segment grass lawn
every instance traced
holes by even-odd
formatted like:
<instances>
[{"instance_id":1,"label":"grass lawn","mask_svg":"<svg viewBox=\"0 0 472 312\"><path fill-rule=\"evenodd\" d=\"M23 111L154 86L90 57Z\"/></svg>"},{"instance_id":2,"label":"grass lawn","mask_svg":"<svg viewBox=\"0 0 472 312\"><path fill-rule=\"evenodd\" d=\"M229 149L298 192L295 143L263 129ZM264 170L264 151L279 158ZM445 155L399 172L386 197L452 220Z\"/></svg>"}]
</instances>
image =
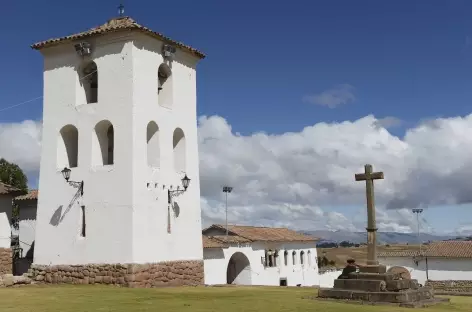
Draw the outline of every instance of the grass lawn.
<instances>
[{"instance_id":1,"label":"grass lawn","mask_svg":"<svg viewBox=\"0 0 472 312\"><path fill-rule=\"evenodd\" d=\"M304 296L312 296L316 294L316 289L304 288L252 287L213 287L137 289L96 286L37 286L14 288L0 288L0 311L5 312L80 312L106 311L121 312L156 311L171 312L190 311L194 312L209 311L239 312L244 311L286 311L312 311L335 312L342 311L359 312L364 311L389 312L412 311L412 309L401 309L397 307L375 306L367 306L303 299ZM438 311L469 311L472 304L472 298L464 297L452 297L451 303L424 309L431 312Z\"/></svg>"}]
</instances>

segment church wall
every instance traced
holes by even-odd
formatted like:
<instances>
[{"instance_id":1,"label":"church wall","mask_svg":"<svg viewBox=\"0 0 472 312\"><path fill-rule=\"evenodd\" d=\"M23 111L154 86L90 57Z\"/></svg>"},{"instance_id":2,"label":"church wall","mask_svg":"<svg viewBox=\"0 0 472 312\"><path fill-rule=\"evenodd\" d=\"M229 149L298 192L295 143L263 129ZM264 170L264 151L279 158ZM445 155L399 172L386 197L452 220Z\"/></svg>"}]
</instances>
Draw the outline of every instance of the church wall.
<instances>
[{"instance_id":1,"label":"church wall","mask_svg":"<svg viewBox=\"0 0 472 312\"><path fill-rule=\"evenodd\" d=\"M133 44L124 42L125 38L115 39L116 35L99 37L101 42L93 42L95 49L92 57L98 68L98 103L85 104L81 99L79 80L77 70L84 62L75 52L73 45L69 44L44 50L44 98L42 144L35 250L34 263L40 264L128 263L132 261L132 221L133 216L132 187L131 146L133 132L127 131L132 121L132 83L133 71L131 55ZM62 167L58 163L58 142L61 128L69 124L78 128L78 166L71 169L71 180L78 181L85 180L83 197L77 196L78 190L67 184L61 174ZM114 165L97 165L92 162L94 147L96 142L95 125L102 120L109 120L114 126ZM81 237L81 205L85 206L86 216L86 237Z\"/></svg>"},{"instance_id":2,"label":"church wall","mask_svg":"<svg viewBox=\"0 0 472 312\"><path fill-rule=\"evenodd\" d=\"M200 189L196 112L196 83L195 60L190 63L185 54L178 50L172 63L172 105L164 106L159 101L157 90L158 86L157 75L159 66L164 62L161 53L162 43L148 36L136 35L134 40L133 57L133 73L134 77L133 96L133 150L134 154L133 165L133 200L134 204L133 227L133 254L135 263L178 260L203 260L201 232ZM175 171L173 149L173 136L175 128L181 128L185 136L185 171ZM159 161L151 164L148 160L148 148L157 148L147 144L147 127L150 122L154 122L158 125ZM174 206L168 210L168 200L167 191L171 186L173 191L178 187L182 188L181 180L186 173L191 180L189 187L185 193L173 198ZM170 233L168 233L168 214L170 214Z\"/></svg>"},{"instance_id":3,"label":"church wall","mask_svg":"<svg viewBox=\"0 0 472 312\"><path fill-rule=\"evenodd\" d=\"M22 248L22 253L23 257L29 257L33 256L33 251L32 247L35 240L36 219L37 205L37 200L22 200L17 202L20 210L19 221L19 240L20 248Z\"/></svg>"},{"instance_id":4,"label":"church wall","mask_svg":"<svg viewBox=\"0 0 472 312\"><path fill-rule=\"evenodd\" d=\"M437 281L472 280L472 261L468 259L440 258L428 258L428 280ZM414 263L412 258L406 257L393 257L389 258L379 258L380 263L387 265L387 269L393 266L402 266L408 269L413 279L417 279L419 283L425 285L426 281L426 263L424 260L420 261L418 266Z\"/></svg>"},{"instance_id":5,"label":"church wall","mask_svg":"<svg viewBox=\"0 0 472 312\"><path fill-rule=\"evenodd\" d=\"M319 272L319 287L322 288L333 288L334 284L334 280L337 279L340 274L341 276L342 270L327 270L329 271L323 270L325 271Z\"/></svg>"},{"instance_id":6,"label":"church wall","mask_svg":"<svg viewBox=\"0 0 472 312\"><path fill-rule=\"evenodd\" d=\"M205 276L205 284L226 284L226 274L229 260L234 253L241 252L246 255L250 262L251 280L252 285L280 286L280 278L287 278L287 286L295 286L300 283L303 286L319 286L319 281L318 268L316 262L317 253L315 242L309 243L298 243L294 242L290 243L269 245L260 242L244 247L231 247L222 249L212 248L208 248L204 249ZM298 260L294 266L290 255L286 266L284 262L283 253L285 249L291 253L294 249L298 255L301 250L305 251L305 255L311 250L311 262L306 261L302 267ZM279 255L276 267L264 267L261 259L265 254L265 249L278 249Z\"/></svg>"},{"instance_id":7,"label":"church wall","mask_svg":"<svg viewBox=\"0 0 472 312\"><path fill-rule=\"evenodd\" d=\"M0 195L0 248L10 248L11 244L11 227L12 205L12 196L8 195Z\"/></svg>"},{"instance_id":8,"label":"church wall","mask_svg":"<svg viewBox=\"0 0 472 312\"><path fill-rule=\"evenodd\" d=\"M316 246L316 242L303 243L293 242L279 244L274 246L258 243L253 245L253 249L255 250L253 263L257 263L255 266L255 273L259 273L253 275L253 285L272 285L277 286L280 282L280 278L287 278L287 286L295 286L300 283L303 286L318 286L319 282L318 267L316 261L317 253ZM277 260L277 267L264 267L261 261L261 257L264 257L264 251L269 248L273 250L278 250L279 256ZM302 266L300 263L299 256L302 249L305 253L305 262ZM289 253L287 265L284 262L284 252L286 249ZM293 264L291 253L295 250L297 255L295 264ZM307 257L308 251L310 251L311 258L309 263Z\"/></svg>"}]
</instances>

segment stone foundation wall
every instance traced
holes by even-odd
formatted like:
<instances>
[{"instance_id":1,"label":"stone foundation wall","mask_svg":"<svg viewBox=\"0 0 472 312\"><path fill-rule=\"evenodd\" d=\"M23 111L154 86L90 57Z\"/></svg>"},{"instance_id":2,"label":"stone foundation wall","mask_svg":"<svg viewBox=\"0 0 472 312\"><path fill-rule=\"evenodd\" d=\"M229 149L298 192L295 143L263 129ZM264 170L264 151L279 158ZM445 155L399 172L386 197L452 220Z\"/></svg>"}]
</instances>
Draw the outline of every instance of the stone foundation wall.
<instances>
[{"instance_id":1,"label":"stone foundation wall","mask_svg":"<svg viewBox=\"0 0 472 312\"><path fill-rule=\"evenodd\" d=\"M460 293L462 292L467 293L472 292L472 280L454 280L432 281L430 280L425 283L425 286L434 287L432 288L438 291L456 292Z\"/></svg>"},{"instance_id":2,"label":"stone foundation wall","mask_svg":"<svg viewBox=\"0 0 472 312\"><path fill-rule=\"evenodd\" d=\"M108 284L119 285L125 287L140 287L144 288L168 286L195 286L204 284L204 268L203 261L173 261L168 262L145 264L99 264L77 265L59 265L53 266L33 265L27 275L33 280L39 283L45 283L58 284L62 283L71 284Z\"/></svg>"},{"instance_id":3,"label":"stone foundation wall","mask_svg":"<svg viewBox=\"0 0 472 312\"><path fill-rule=\"evenodd\" d=\"M8 274L12 274L12 250L9 248L0 248L0 275Z\"/></svg>"}]
</instances>

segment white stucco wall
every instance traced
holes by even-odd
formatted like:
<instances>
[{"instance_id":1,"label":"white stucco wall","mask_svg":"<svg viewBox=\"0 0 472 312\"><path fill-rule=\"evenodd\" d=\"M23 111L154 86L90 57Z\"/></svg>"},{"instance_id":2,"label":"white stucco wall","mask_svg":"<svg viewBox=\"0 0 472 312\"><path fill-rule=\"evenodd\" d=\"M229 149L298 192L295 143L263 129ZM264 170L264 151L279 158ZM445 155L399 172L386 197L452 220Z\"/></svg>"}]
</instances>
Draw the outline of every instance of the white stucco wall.
<instances>
[{"instance_id":1,"label":"white stucco wall","mask_svg":"<svg viewBox=\"0 0 472 312\"><path fill-rule=\"evenodd\" d=\"M32 247L35 240L36 218L37 206L37 202L32 200L17 201L20 210L19 221L19 240L20 248L22 248L22 253L23 257L26 257L32 255L33 251Z\"/></svg>"},{"instance_id":2,"label":"white stucco wall","mask_svg":"<svg viewBox=\"0 0 472 312\"><path fill-rule=\"evenodd\" d=\"M10 248L11 242L11 227L12 205L12 197L9 195L0 195L0 248Z\"/></svg>"},{"instance_id":3,"label":"white stucco wall","mask_svg":"<svg viewBox=\"0 0 472 312\"><path fill-rule=\"evenodd\" d=\"M174 104L171 109L160 106L157 99L157 69L162 60L160 52L161 44L155 39L139 34L127 32L112 34L89 40L95 50L91 57L98 67L98 103L85 104L83 92L80 86L77 70L83 63L71 44L44 49L44 98L42 144L34 263L39 264L136 263L182 260L202 259L200 195L197 140L195 59L178 50L172 66ZM176 199L179 208L171 217L171 234L167 233L167 188L181 185L182 173L173 171L172 134L177 126L183 129L186 140L186 172L191 181L188 191ZM85 181L84 196L74 198L77 190L66 183L61 174L65 156L59 135L61 128L69 124L78 128L78 166L71 171L71 180ZM102 120L109 120L114 128L114 165L96 165L97 139L94 128ZM159 127L160 167L148 167L146 132L149 121L155 121ZM86 217L86 238L80 236L81 222L81 205L85 205Z\"/></svg>"},{"instance_id":4,"label":"white stucco wall","mask_svg":"<svg viewBox=\"0 0 472 312\"><path fill-rule=\"evenodd\" d=\"M428 278L433 281L454 280L472 280L472 261L469 259L447 258L428 258ZM409 270L413 279L417 279L419 283L424 285L426 281L426 261L424 260L419 262L418 266L414 263L412 258L406 257L393 257L389 258L379 258L379 262L385 265L389 268L393 266L402 266Z\"/></svg>"},{"instance_id":5,"label":"white stucco wall","mask_svg":"<svg viewBox=\"0 0 472 312\"><path fill-rule=\"evenodd\" d=\"M319 275L320 282L319 283L320 288L333 288L334 284L334 280L342 273L342 270L331 270L333 271L328 271L320 272Z\"/></svg>"},{"instance_id":6,"label":"white stucco wall","mask_svg":"<svg viewBox=\"0 0 472 312\"><path fill-rule=\"evenodd\" d=\"M273 244L267 245L263 243L254 243L253 245L249 245L238 247L235 246L227 248L208 248L204 249L205 278L205 283L211 285L227 283L227 271L228 263L232 255L237 252L242 252L247 256L250 262L251 280L251 285L265 285L278 286L281 278L287 278L287 286L295 286L300 283L303 286L319 286L319 281L318 268L316 262L317 252L315 243L297 243ZM260 258L265 256L265 249L279 250L279 254L276 267L264 267ZM291 254L294 249L299 256L301 250L305 251L305 264L302 266L297 255L297 262L293 266ZM285 249L289 252L288 262L285 266L284 259L284 253ZM310 261L308 261L308 251L310 251Z\"/></svg>"}]
</instances>

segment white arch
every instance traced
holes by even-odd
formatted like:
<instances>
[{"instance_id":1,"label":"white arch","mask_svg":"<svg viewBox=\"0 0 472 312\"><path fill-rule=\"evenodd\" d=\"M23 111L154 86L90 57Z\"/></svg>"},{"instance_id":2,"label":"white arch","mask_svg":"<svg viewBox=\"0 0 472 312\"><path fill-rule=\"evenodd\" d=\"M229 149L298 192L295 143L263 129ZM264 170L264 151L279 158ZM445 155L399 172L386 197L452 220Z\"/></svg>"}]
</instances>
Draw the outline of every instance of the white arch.
<instances>
[{"instance_id":1,"label":"white arch","mask_svg":"<svg viewBox=\"0 0 472 312\"><path fill-rule=\"evenodd\" d=\"M228 262L227 273L227 284L244 285L251 285L251 271L250 262L247 256L241 252L235 252L231 257Z\"/></svg>"},{"instance_id":2,"label":"white arch","mask_svg":"<svg viewBox=\"0 0 472 312\"><path fill-rule=\"evenodd\" d=\"M111 122L107 120L102 120L96 124L92 144L92 165L109 165L114 164L114 128Z\"/></svg>"},{"instance_id":3,"label":"white arch","mask_svg":"<svg viewBox=\"0 0 472 312\"><path fill-rule=\"evenodd\" d=\"M79 68L79 77L80 81L79 82L87 104L94 103L98 103L98 68L95 62L92 61L85 64Z\"/></svg>"},{"instance_id":4,"label":"white arch","mask_svg":"<svg viewBox=\"0 0 472 312\"><path fill-rule=\"evenodd\" d=\"M78 166L78 130L74 125L70 125L70 124L65 126L60 130L58 138L57 147L57 168L62 168L66 167L73 168Z\"/></svg>"},{"instance_id":5,"label":"white arch","mask_svg":"<svg viewBox=\"0 0 472 312\"><path fill-rule=\"evenodd\" d=\"M147 161L149 166L154 167L160 167L160 150L159 127L154 121L150 121L147 126Z\"/></svg>"},{"instance_id":6,"label":"white arch","mask_svg":"<svg viewBox=\"0 0 472 312\"><path fill-rule=\"evenodd\" d=\"M174 168L176 172L185 172L186 170L186 141L184 133L182 129L180 128L176 128L173 133L173 154Z\"/></svg>"},{"instance_id":7,"label":"white arch","mask_svg":"<svg viewBox=\"0 0 472 312\"><path fill-rule=\"evenodd\" d=\"M172 71L169 65L165 63L161 63L159 67L157 72L158 94L158 101L159 105L169 108L172 108L173 102L173 78Z\"/></svg>"}]
</instances>

